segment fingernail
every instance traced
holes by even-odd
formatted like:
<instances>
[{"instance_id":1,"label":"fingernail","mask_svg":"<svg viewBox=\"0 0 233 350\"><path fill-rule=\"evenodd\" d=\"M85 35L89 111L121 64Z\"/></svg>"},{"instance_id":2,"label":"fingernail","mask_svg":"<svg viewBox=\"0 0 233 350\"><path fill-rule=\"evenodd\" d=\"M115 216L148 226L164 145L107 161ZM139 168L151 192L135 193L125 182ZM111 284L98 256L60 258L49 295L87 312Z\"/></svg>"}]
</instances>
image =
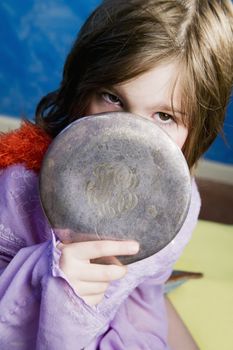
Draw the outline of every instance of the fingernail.
<instances>
[{"instance_id":1,"label":"fingernail","mask_svg":"<svg viewBox=\"0 0 233 350\"><path fill-rule=\"evenodd\" d=\"M129 249L130 253L137 253L139 249L139 244L136 242L134 242L129 245Z\"/></svg>"}]
</instances>

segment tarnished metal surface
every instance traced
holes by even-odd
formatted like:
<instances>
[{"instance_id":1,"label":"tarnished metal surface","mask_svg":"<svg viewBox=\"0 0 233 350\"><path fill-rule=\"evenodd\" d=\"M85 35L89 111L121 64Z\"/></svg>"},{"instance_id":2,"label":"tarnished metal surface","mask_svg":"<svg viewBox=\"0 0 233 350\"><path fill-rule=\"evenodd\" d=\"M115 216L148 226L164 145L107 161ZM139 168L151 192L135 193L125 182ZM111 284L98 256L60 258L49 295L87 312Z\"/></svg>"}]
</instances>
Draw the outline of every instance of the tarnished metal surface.
<instances>
[{"instance_id":1,"label":"tarnished metal surface","mask_svg":"<svg viewBox=\"0 0 233 350\"><path fill-rule=\"evenodd\" d=\"M116 112L87 117L73 123L55 138L45 157L40 174L40 188L41 202L47 217L59 238L62 242L73 242L83 240L116 239L117 240L134 239L140 242L140 251L136 256L118 257L120 261L126 264L145 258L159 251L173 239L183 224L189 207L191 188L189 171L182 153L178 147L167 134L152 122L132 114Z\"/></svg>"}]
</instances>

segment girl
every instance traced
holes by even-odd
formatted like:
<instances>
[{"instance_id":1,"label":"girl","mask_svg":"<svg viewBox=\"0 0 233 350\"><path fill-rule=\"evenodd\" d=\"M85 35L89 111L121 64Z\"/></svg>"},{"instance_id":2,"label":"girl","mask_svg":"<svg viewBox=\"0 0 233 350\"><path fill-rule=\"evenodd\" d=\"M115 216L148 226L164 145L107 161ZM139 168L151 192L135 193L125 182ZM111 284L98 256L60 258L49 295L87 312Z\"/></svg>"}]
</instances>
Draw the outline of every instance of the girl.
<instances>
[{"instance_id":1,"label":"girl","mask_svg":"<svg viewBox=\"0 0 233 350\"><path fill-rule=\"evenodd\" d=\"M108 111L125 111L134 113L150 119L165 129L182 150L191 172L199 158L210 145L221 129L232 86L233 74L233 7L230 0L130 0L105 0L88 19L81 30L65 63L63 79L60 88L43 98L36 109L36 125L24 124L19 131L1 137L0 151L1 155L0 238L0 263L1 273L0 296L0 349L89 349L113 350L130 349L169 349L166 305L163 293L164 284L171 274L172 268L190 238L198 217L200 202L194 179L192 183L192 196L190 209L182 228L173 241L153 256L128 266L102 265L93 260L100 258L136 253L138 249L137 242L121 242L105 241L63 244L57 240L43 215L38 198L37 177L42 157L50 142L63 128L76 119L87 115ZM197 348L183 331L183 336L170 342L173 349L192 349ZM168 317L173 320L175 314L171 305L167 303Z\"/></svg>"}]
</instances>

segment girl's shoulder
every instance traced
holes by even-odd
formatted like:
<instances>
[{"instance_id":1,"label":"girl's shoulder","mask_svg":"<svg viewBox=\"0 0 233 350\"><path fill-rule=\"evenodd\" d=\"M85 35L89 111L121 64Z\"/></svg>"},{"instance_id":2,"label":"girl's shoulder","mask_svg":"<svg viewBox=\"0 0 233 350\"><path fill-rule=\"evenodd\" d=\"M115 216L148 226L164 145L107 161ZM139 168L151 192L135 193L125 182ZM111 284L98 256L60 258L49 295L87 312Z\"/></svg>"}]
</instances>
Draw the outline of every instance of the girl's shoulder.
<instances>
[{"instance_id":1,"label":"girl's shoulder","mask_svg":"<svg viewBox=\"0 0 233 350\"><path fill-rule=\"evenodd\" d=\"M19 129L14 130L7 133L0 133L0 168L5 168L12 165L17 164L23 164L29 169L39 172L42 160L46 151L48 147L51 142L51 138L45 133L45 131L36 125L28 121L24 121Z\"/></svg>"},{"instance_id":2,"label":"girl's shoulder","mask_svg":"<svg viewBox=\"0 0 233 350\"><path fill-rule=\"evenodd\" d=\"M27 169L24 164L12 164L0 170L0 255L3 250L9 256L13 256L21 248L34 244L43 242L51 238L51 230L41 206L39 193L38 176L36 172L30 169Z\"/></svg>"},{"instance_id":3,"label":"girl's shoulder","mask_svg":"<svg viewBox=\"0 0 233 350\"><path fill-rule=\"evenodd\" d=\"M43 157L51 141L44 131L30 122L23 122L19 129L6 133L0 133L0 252L4 250L8 257L13 257L19 249L33 244L42 242L50 238L51 234L41 207L38 190L38 175Z\"/></svg>"}]
</instances>

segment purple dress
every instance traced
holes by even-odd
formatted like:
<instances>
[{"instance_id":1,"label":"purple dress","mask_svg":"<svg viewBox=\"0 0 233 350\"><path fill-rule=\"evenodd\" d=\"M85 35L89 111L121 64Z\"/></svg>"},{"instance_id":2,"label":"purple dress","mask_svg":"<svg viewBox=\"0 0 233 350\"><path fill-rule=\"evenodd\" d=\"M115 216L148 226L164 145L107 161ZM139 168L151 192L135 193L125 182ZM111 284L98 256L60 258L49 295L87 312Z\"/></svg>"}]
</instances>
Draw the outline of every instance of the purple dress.
<instances>
[{"instance_id":1,"label":"purple dress","mask_svg":"<svg viewBox=\"0 0 233 350\"><path fill-rule=\"evenodd\" d=\"M120 280L112 282L106 292L103 301L94 307L87 305L82 298L77 295L59 267L59 259L60 253L56 246L56 239L43 214L38 197L38 176L32 171L27 169L22 165L14 165L0 171L0 325L0 350L78 350L82 349L93 350L149 350L153 349L160 350L168 349L167 340L167 323L163 292L164 283L170 275L174 264L181 254L183 249L190 239L193 230L197 222L200 206L200 199L194 180L192 184L192 192L191 205L185 222L175 239L159 252L148 258L130 265L126 276Z\"/></svg>"}]
</instances>

